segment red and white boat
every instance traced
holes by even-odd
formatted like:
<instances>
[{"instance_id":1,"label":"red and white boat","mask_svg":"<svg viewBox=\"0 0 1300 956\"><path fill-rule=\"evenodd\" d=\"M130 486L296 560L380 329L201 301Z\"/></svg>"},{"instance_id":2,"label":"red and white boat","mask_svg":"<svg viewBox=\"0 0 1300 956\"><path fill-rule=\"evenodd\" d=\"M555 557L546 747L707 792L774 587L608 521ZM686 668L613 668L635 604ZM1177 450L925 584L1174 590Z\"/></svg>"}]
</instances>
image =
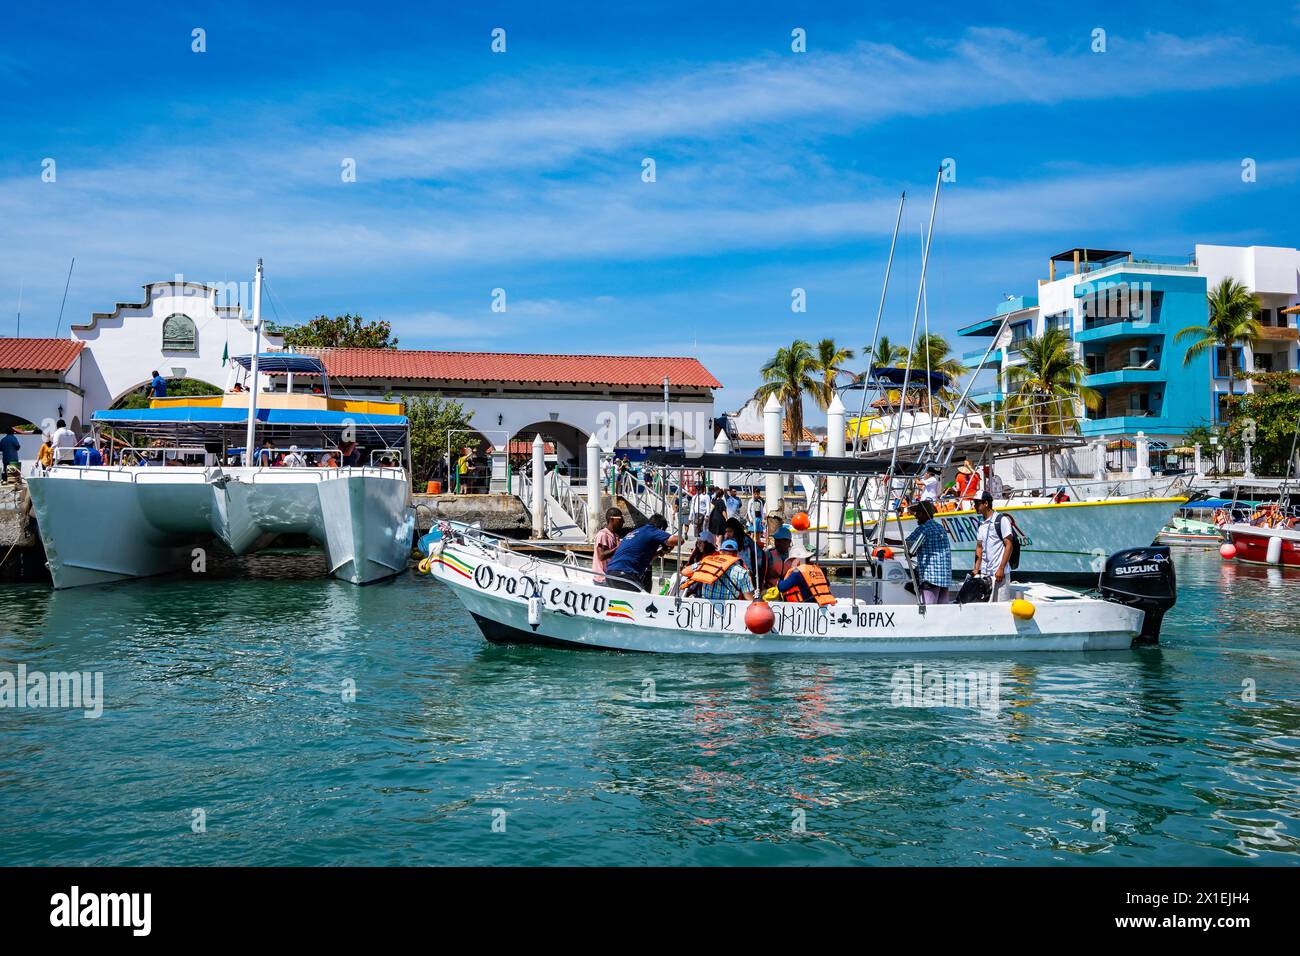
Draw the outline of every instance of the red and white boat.
<instances>
[{"instance_id":1,"label":"red and white boat","mask_svg":"<svg viewBox=\"0 0 1300 956\"><path fill-rule=\"evenodd\" d=\"M1300 528L1291 528L1281 525L1273 527L1252 525L1245 523L1235 523L1224 526L1228 539L1236 548L1236 559L1247 563L1277 565L1289 567L1300 567Z\"/></svg>"}]
</instances>

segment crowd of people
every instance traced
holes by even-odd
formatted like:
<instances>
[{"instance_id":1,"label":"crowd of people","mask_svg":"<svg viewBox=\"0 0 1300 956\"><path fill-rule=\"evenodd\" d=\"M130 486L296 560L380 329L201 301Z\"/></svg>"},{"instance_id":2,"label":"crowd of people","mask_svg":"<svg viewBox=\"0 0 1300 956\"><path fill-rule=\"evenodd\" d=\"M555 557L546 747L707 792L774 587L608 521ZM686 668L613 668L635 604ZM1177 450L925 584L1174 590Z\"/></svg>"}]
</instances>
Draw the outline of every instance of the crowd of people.
<instances>
[{"instance_id":1,"label":"crowd of people","mask_svg":"<svg viewBox=\"0 0 1300 956\"><path fill-rule=\"evenodd\" d=\"M595 583L628 590L652 590L653 561L678 549L685 535L694 530L694 544L679 573L677 583L684 595L709 600L773 600L835 604L826 573L813 557L792 557L793 533L781 515L766 516L762 495L756 491L746 500L733 488L717 488L692 495L678 534L670 531L664 515L654 514L646 524L627 532L623 511L610 507L595 541L591 564ZM908 506L917 526L906 538L907 557L921 601L930 605L950 603L954 584L951 539L938 517L937 503L924 499ZM1012 516L995 511L993 494L985 490L972 503L981 520L977 528L973 579L979 600L1009 601L1017 530Z\"/></svg>"}]
</instances>

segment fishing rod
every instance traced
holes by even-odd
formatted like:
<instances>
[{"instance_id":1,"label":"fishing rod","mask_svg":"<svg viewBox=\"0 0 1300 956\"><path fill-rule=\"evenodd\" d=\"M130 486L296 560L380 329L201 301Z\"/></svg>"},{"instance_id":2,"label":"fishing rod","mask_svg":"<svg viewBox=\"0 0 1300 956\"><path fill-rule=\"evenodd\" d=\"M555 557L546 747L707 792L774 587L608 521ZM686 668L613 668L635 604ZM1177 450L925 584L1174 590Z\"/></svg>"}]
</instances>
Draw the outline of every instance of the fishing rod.
<instances>
[{"instance_id":1,"label":"fishing rod","mask_svg":"<svg viewBox=\"0 0 1300 956\"><path fill-rule=\"evenodd\" d=\"M879 334L899 231L906 198L906 190L900 196L900 200L891 242L873 334L872 342L868 354L868 364L863 383L863 393L855 430L852 457L857 457L861 435L862 420L865 415L867 384L871 376L871 369L876 360L875 350L879 340Z\"/></svg>"}]
</instances>

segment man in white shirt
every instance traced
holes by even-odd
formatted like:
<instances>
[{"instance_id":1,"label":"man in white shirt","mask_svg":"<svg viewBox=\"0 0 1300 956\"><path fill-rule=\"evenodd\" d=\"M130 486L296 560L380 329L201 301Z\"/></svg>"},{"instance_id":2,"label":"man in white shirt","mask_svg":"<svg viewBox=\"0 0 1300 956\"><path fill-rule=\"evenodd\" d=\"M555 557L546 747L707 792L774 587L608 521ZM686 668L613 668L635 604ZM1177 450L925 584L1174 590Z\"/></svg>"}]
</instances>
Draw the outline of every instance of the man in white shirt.
<instances>
[{"instance_id":1,"label":"man in white shirt","mask_svg":"<svg viewBox=\"0 0 1300 956\"><path fill-rule=\"evenodd\" d=\"M927 469L926 477L922 480L922 485L921 500L935 502L938 500L939 487L939 470L932 466Z\"/></svg>"},{"instance_id":2,"label":"man in white shirt","mask_svg":"<svg viewBox=\"0 0 1300 956\"><path fill-rule=\"evenodd\" d=\"M746 505L746 528L751 535L761 539L765 529L765 503L758 489L754 489L752 498Z\"/></svg>"},{"instance_id":3,"label":"man in white shirt","mask_svg":"<svg viewBox=\"0 0 1300 956\"><path fill-rule=\"evenodd\" d=\"M983 520L977 529L977 541L974 559L974 574L991 579L992 585L991 601L1004 601L1009 599L1010 570L1008 564L1011 556L1014 526L1010 516L998 514L993 507L993 496L986 491L976 503L976 509Z\"/></svg>"},{"instance_id":4,"label":"man in white shirt","mask_svg":"<svg viewBox=\"0 0 1300 956\"><path fill-rule=\"evenodd\" d=\"M704 523L707 519L711 506L711 499L705 486L701 483L696 493L692 496L689 511L695 537L699 538L703 529Z\"/></svg>"},{"instance_id":5,"label":"man in white shirt","mask_svg":"<svg viewBox=\"0 0 1300 956\"><path fill-rule=\"evenodd\" d=\"M986 467L986 476L985 487L993 496L997 501L1004 497L1004 484L1001 478L989 468Z\"/></svg>"},{"instance_id":6,"label":"man in white shirt","mask_svg":"<svg viewBox=\"0 0 1300 956\"><path fill-rule=\"evenodd\" d=\"M724 501L726 512L728 518L740 518L741 508L741 501L733 488L728 488L725 494Z\"/></svg>"},{"instance_id":7,"label":"man in white shirt","mask_svg":"<svg viewBox=\"0 0 1300 956\"><path fill-rule=\"evenodd\" d=\"M70 463L73 459L73 453L77 445L77 440L74 432L68 427L63 419L57 419L56 428L51 437L51 444L55 457L55 463Z\"/></svg>"}]
</instances>

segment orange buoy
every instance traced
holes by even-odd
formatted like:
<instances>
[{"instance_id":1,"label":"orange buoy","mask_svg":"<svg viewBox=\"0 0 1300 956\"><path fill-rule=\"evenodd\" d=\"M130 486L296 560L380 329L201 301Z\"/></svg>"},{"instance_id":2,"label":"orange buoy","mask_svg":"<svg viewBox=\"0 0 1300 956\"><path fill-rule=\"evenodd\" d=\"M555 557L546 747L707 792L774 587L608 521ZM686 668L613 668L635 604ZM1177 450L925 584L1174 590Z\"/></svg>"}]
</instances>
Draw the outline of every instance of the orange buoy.
<instances>
[{"instance_id":1,"label":"orange buoy","mask_svg":"<svg viewBox=\"0 0 1300 956\"><path fill-rule=\"evenodd\" d=\"M765 634L771 631L775 622L774 613L766 601L757 598L750 604L745 613L744 622L748 630L755 634Z\"/></svg>"},{"instance_id":2,"label":"orange buoy","mask_svg":"<svg viewBox=\"0 0 1300 956\"><path fill-rule=\"evenodd\" d=\"M886 547L875 548L871 555L877 559L891 559L893 556L892 548Z\"/></svg>"},{"instance_id":3,"label":"orange buoy","mask_svg":"<svg viewBox=\"0 0 1300 956\"><path fill-rule=\"evenodd\" d=\"M791 525L795 530L802 531L808 530L810 526L810 519L806 512L801 511L794 514L791 519Z\"/></svg>"}]
</instances>

